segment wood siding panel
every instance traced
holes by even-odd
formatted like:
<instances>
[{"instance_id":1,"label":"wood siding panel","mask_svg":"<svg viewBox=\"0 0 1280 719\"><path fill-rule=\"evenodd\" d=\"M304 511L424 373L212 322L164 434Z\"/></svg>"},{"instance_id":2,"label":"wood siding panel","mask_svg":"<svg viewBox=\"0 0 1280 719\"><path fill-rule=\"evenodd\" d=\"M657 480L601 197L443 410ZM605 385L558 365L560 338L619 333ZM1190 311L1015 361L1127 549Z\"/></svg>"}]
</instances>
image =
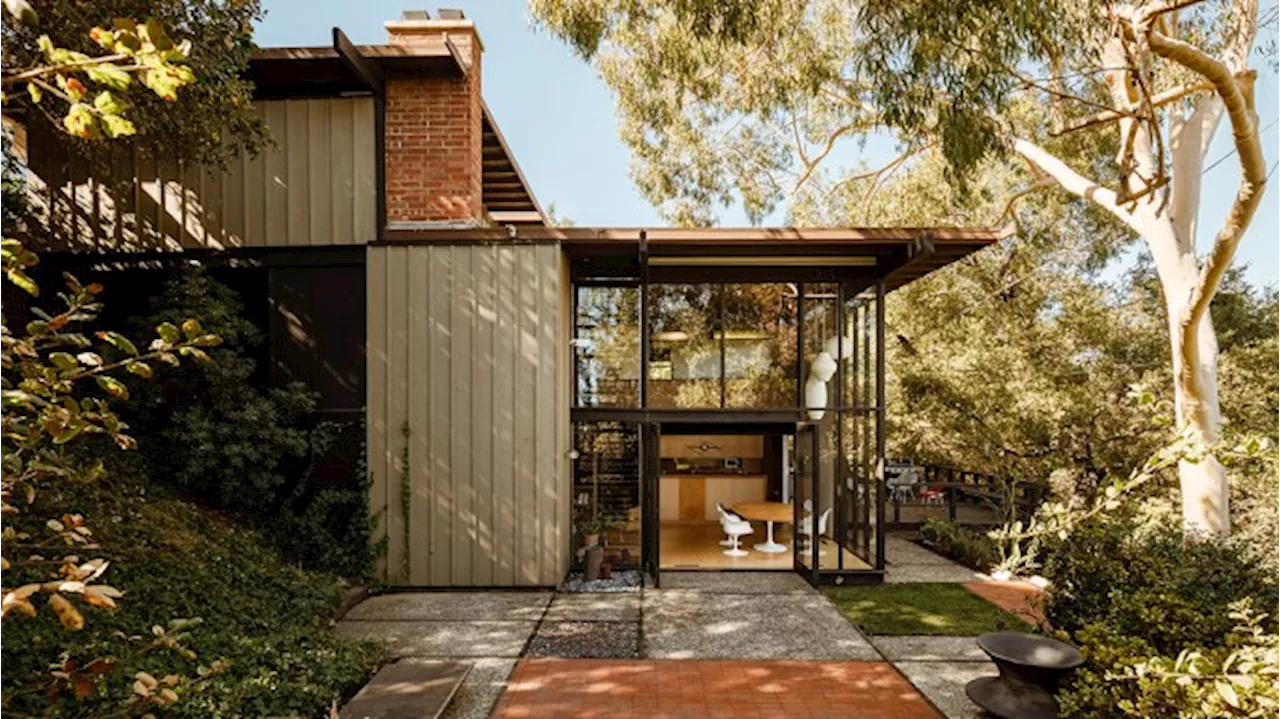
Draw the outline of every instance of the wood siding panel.
<instances>
[{"instance_id":1,"label":"wood siding panel","mask_svg":"<svg viewBox=\"0 0 1280 719\"><path fill-rule=\"evenodd\" d=\"M568 474L561 454L568 437L567 394L557 391L563 386L564 278L560 249L555 246L448 245L370 248L370 447L380 444L396 449L383 454L393 473L386 494L392 506L399 500L399 474L394 474L403 440L398 429L406 419L410 424L411 499L407 522L397 518L398 507L387 507L388 558L380 573L389 583L422 586L547 586L559 583L568 567ZM387 351L376 355L376 326L383 325ZM409 576L397 572L407 543ZM387 288L377 306L372 287ZM381 422L375 415L378 407L386 407ZM377 498L371 493L371 507L378 512Z\"/></svg>"},{"instance_id":2,"label":"wood siding panel","mask_svg":"<svg viewBox=\"0 0 1280 719\"><path fill-rule=\"evenodd\" d=\"M256 108L267 124L276 143L255 157L232 158L226 168L181 166L166 157L158 160L145 151L107 158L100 165L109 177L91 178L89 157L69 156L62 136L35 124L29 134L31 164L28 192L38 217L54 231L53 237L33 249L116 249L144 251L229 247L363 245L376 237L376 162L372 97L263 101Z\"/></svg>"},{"instance_id":3,"label":"wood siding panel","mask_svg":"<svg viewBox=\"0 0 1280 719\"><path fill-rule=\"evenodd\" d=\"M386 279L389 250L368 250L366 264L366 288L368 352L366 395L367 463L370 482L370 513L375 519L375 527L371 538L374 543L389 541L386 511L387 505L387 484L389 460L387 443L388 427L386 410L387 398L389 358L387 354L387 292ZM388 570L385 552L377 555L375 570L377 576L387 578Z\"/></svg>"}]
</instances>

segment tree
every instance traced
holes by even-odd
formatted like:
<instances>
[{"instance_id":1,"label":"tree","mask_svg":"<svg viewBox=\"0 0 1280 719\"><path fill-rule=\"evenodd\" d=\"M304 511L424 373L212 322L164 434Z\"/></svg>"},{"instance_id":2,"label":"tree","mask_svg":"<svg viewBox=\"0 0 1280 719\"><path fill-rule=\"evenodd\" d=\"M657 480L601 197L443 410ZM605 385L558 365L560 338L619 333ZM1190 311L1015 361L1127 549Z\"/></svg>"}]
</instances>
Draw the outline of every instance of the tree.
<instances>
[{"instance_id":1,"label":"tree","mask_svg":"<svg viewBox=\"0 0 1280 719\"><path fill-rule=\"evenodd\" d=\"M40 486L53 481L93 481L103 473L101 460L82 461L69 455L64 445L95 434L109 436L121 450L137 446L112 408L112 401L129 396L126 385L117 378L125 373L149 379L154 361L178 365L179 354L207 358L202 348L219 342L216 336L206 335L195 320L156 327L158 335L144 351L118 332L98 331L92 340L83 327L97 317L99 284L84 285L68 274L60 298L64 308L53 314L35 308L35 319L16 331L1 317L3 426L3 483L0 489L4 516L18 513L19 496L31 505ZM175 97L178 89L195 79L184 63L190 44L174 45L160 24L117 20L110 31L96 25L89 33L100 49L93 55L67 49L43 33L36 42L43 57L29 66L5 67L0 84L7 91L23 88L32 103L40 105L46 91L61 102L53 112L67 132L87 138L122 137L136 132L124 102L117 95L133 88L135 78L157 95ZM96 559L82 564L75 555L49 561L37 552L64 547L96 548L80 514L70 514L47 521L48 536L40 541L5 524L5 550L29 554L23 560L0 559L4 570L20 567L48 568L58 580L3 589L0 616L37 614L31 597L43 593L65 627L79 629L84 619L62 593L79 594L89 606L110 607L120 592L109 585L93 584L107 570L106 560ZM5 238L0 246L0 268L9 282L35 297L40 290L27 272L39 259L16 240ZM4 185L4 217L9 222L20 216L21 182L6 153ZM6 27L39 22L39 15L21 0L9 0L4 4Z\"/></svg>"},{"instance_id":2,"label":"tree","mask_svg":"<svg viewBox=\"0 0 1280 719\"><path fill-rule=\"evenodd\" d=\"M109 0L88 5L72 0L6 0L8 11L3 29L3 62L6 78L51 62L41 37L50 37L65 58L67 52L93 57L95 66L102 64L103 36L94 29L120 30L110 24L113 18L134 18L141 29L163 30L183 40L184 63L189 75L182 92L182 102L175 102L174 88L152 88L144 76L142 84L125 85L119 74L110 76L122 84L111 89L119 107L130 107L129 120L137 135L130 141L144 144L178 160L215 164L236 156L242 150L257 152L269 141L266 126L251 108L252 84L243 77L253 48L250 28L262 13L258 0ZM26 123L44 116L60 127L63 115L55 114L48 100L36 105L24 92L5 97L5 116L24 115ZM77 151L93 157L98 146L80 139L85 133L76 132ZM95 112L98 108L92 104L82 112ZM26 14L26 22L9 21Z\"/></svg>"},{"instance_id":3,"label":"tree","mask_svg":"<svg viewBox=\"0 0 1280 719\"><path fill-rule=\"evenodd\" d=\"M595 63L618 99L622 137L634 150L634 173L641 190L677 223L709 223L715 206L739 199L754 219L802 193L827 193L854 182L876 183L934 147L947 160L946 180L967 196L977 170L994 159L1017 169L1023 184L1005 195L1010 213L1028 195L1055 186L1146 242L1163 291L1178 424L1210 447L1221 439L1222 415L1217 385L1219 350L1209 309L1264 192L1267 172L1261 153L1249 60L1259 24L1275 22L1274 8L1260 18L1255 0L1161 0L1125 6L1119 3L1015 0L931 1L656 0L641 3L616 0L532 0L535 19ZM1236 197L1206 256L1195 253L1201 179L1210 142L1224 115L1230 126L1241 177ZM1225 469L1210 452L1179 463L1183 518L1186 531L1222 535L1230 530ZM896 143L901 154L883 167L831 173L830 166L843 141Z\"/></svg>"}]
</instances>

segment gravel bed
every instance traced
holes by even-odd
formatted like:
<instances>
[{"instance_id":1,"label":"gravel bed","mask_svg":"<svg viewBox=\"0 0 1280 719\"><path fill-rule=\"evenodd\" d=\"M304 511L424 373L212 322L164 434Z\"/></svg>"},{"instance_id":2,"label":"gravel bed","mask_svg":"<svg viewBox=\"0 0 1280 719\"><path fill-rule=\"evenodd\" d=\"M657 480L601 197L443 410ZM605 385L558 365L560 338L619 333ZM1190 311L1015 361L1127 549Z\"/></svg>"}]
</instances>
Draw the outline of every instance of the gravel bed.
<instances>
[{"instance_id":1,"label":"gravel bed","mask_svg":"<svg viewBox=\"0 0 1280 719\"><path fill-rule=\"evenodd\" d=\"M572 573L558 590L564 592L594 592L605 593L636 592L640 591L642 584L642 573L637 570L614 571L609 579L601 579L589 582L585 581L581 573Z\"/></svg>"},{"instance_id":2,"label":"gravel bed","mask_svg":"<svg viewBox=\"0 0 1280 719\"><path fill-rule=\"evenodd\" d=\"M525 655L532 657L591 658L597 659L614 658L636 658L638 654L638 624L630 622L544 622L540 624L537 632L531 640Z\"/></svg>"}]
</instances>

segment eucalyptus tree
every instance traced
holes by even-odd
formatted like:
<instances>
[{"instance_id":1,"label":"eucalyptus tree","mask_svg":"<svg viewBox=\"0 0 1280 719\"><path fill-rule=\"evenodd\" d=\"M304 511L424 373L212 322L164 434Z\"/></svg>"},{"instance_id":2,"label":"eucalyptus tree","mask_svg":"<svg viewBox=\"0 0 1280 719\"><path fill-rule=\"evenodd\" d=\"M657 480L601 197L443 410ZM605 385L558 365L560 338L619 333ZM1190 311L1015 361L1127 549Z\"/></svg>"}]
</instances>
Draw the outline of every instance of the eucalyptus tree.
<instances>
[{"instance_id":1,"label":"eucalyptus tree","mask_svg":"<svg viewBox=\"0 0 1280 719\"><path fill-rule=\"evenodd\" d=\"M947 160L946 180L966 195L977 170L992 159L1020 168L1023 183L1006 191L1007 214L1015 214L1018 200L1051 188L1068 193L1147 243L1163 291L1178 425L1199 442L1212 447L1221 437L1216 338L1209 309L1262 197L1267 177L1252 89L1258 72L1250 64L1259 25L1275 22L1274 8L1260 16L1256 0L1150 0L1133 4L1095 0L927 0L905 4L896 0L530 0L535 19L594 63L617 97L621 136L633 150L633 173L642 192L676 223L697 224L714 221L716 208L740 201L754 221L803 193L826 193L852 182L877 182L926 151L936 150ZM1222 535L1230 529L1226 472L1211 452L1179 464L1184 523L1188 531ZM1229 125L1239 177L1236 196L1207 253L1196 253L1202 178L1210 142L1224 117ZM894 142L900 154L882 167L850 170L832 167L848 142Z\"/></svg>"}]
</instances>

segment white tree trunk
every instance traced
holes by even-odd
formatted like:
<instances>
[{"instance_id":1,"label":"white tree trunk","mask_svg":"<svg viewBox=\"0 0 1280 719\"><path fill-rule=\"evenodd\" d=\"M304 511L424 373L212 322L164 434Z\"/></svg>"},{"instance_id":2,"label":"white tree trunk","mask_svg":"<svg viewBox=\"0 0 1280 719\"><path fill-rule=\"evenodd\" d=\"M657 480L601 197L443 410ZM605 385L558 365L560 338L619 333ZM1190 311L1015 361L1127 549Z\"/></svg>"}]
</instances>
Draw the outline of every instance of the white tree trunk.
<instances>
[{"instance_id":1,"label":"white tree trunk","mask_svg":"<svg viewBox=\"0 0 1280 719\"><path fill-rule=\"evenodd\" d=\"M1171 349L1177 427L1187 427L1197 440L1209 447L1220 439L1222 419L1218 396L1218 344L1210 313L1205 312L1195 327L1184 327L1182 323L1200 279L1200 267L1194 249L1194 238L1179 235L1195 225L1198 203L1174 207L1179 215L1168 212L1157 215L1149 208L1139 208L1131 224L1147 243L1156 265L1165 301ZM1184 528L1189 535L1221 537L1229 533L1229 486L1225 468L1211 453L1195 461L1179 462L1179 478ZM1173 172L1185 175L1199 167L1179 167L1179 158L1175 157ZM1198 193L1198 179L1188 181L1186 189ZM1183 343L1195 343L1197 351L1187 354ZM1196 358L1195 367L1185 366L1188 354Z\"/></svg>"}]
</instances>

